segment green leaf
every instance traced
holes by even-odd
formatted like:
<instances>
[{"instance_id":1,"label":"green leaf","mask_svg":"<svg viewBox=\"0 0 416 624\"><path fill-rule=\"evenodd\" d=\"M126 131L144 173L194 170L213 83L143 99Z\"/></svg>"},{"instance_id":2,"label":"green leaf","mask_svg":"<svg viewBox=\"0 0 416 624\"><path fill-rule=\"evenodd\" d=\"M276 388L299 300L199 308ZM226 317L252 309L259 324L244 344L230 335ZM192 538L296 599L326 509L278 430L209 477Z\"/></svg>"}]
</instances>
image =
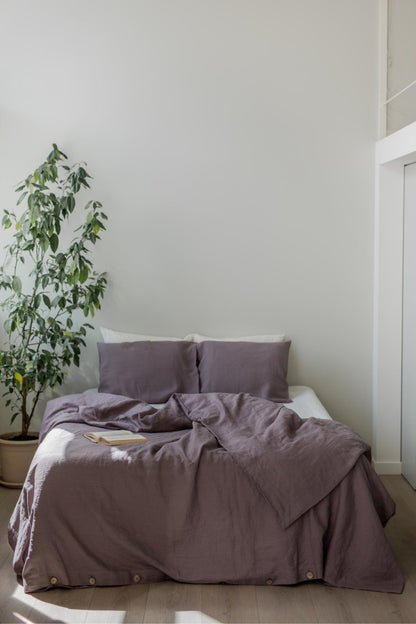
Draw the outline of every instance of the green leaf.
<instances>
[{"instance_id":1,"label":"green leaf","mask_svg":"<svg viewBox=\"0 0 416 624\"><path fill-rule=\"evenodd\" d=\"M45 234L41 234L40 238L39 239L39 244L41 248L44 252L46 252L49 246L49 239Z\"/></svg>"},{"instance_id":2,"label":"green leaf","mask_svg":"<svg viewBox=\"0 0 416 624\"><path fill-rule=\"evenodd\" d=\"M46 306L50 309L51 305L51 302L49 298L46 294L43 294L43 301Z\"/></svg>"},{"instance_id":3,"label":"green leaf","mask_svg":"<svg viewBox=\"0 0 416 624\"><path fill-rule=\"evenodd\" d=\"M72 213L75 207L75 199L73 195L72 194L67 197L67 202L68 210Z\"/></svg>"},{"instance_id":4,"label":"green leaf","mask_svg":"<svg viewBox=\"0 0 416 624\"><path fill-rule=\"evenodd\" d=\"M28 198L28 205L30 210L33 210L34 206L35 206L34 195L31 193Z\"/></svg>"},{"instance_id":5,"label":"green leaf","mask_svg":"<svg viewBox=\"0 0 416 624\"><path fill-rule=\"evenodd\" d=\"M50 236L49 241L50 246L53 252L57 252L56 251L59 245L59 240L58 236L55 233Z\"/></svg>"},{"instance_id":6,"label":"green leaf","mask_svg":"<svg viewBox=\"0 0 416 624\"><path fill-rule=\"evenodd\" d=\"M19 204L23 201L27 194L27 191L26 191L22 193L19 198L17 202L17 205L21 205Z\"/></svg>"},{"instance_id":7,"label":"green leaf","mask_svg":"<svg viewBox=\"0 0 416 624\"><path fill-rule=\"evenodd\" d=\"M14 277L13 275L12 286L13 290L18 294L20 295L22 290L22 283L20 278L16 275Z\"/></svg>"},{"instance_id":8,"label":"green leaf","mask_svg":"<svg viewBox=\"0 0 416 624\"><path fill-rule=\"evenodd\" d=\"M82 284L83 283L87 280L89 273L89 271L87 266L84 266L80 272L79 276L79 280Z\"/></svg>"}]
</instances>

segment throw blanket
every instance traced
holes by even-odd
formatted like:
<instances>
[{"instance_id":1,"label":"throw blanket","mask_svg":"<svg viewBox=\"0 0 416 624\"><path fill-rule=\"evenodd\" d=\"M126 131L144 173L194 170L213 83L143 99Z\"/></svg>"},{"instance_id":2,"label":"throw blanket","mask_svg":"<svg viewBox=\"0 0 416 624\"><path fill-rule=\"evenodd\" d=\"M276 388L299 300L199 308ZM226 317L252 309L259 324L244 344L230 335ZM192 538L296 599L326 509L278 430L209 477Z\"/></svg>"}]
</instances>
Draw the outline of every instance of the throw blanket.
<instances>
[{"instance_id":1,"label":"throw blanket","mask_svg":"<svg viewBox=\"0 0 416 624\"><path fill-rule=\"evenodd\" d=\"M288 584L314 578L339 586L398 592L403 588L403 578L381 528L394 512L394 504L368 462L369 447L351 429L337 422L312 418L304 420L286 407L245 394L222 394L174 395L160 411L142 402L109 394L82 394L63 397L49 402L41 430L41 442L9 526L9 541L15 550L14 567L21 574L26 592L49 587L88 585L92 573L95 584L108 585L155 581L171 578L186 582L210 582ZM84 438L84 432L105 428L143 432L149 439L148 443L118 447L96 446ZM51 537L59 525L59 537Z\"/></svg>"}]
</instances>

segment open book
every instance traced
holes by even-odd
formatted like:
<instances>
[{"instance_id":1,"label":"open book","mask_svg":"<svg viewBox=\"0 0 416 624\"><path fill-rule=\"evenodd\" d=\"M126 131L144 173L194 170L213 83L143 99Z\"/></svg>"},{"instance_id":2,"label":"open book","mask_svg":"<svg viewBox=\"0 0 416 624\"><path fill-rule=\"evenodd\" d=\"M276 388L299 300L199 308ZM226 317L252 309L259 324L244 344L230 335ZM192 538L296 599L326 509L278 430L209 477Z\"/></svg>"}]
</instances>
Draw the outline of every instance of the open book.
<instances>
[{"instance_id":1,"label":"open book","mask_svg":"<svg viewBox=\"0 0 416 624\"><path fill-rule=\"evenodd\" d=\"M138 443L149 441L145 437L140 434L125 430L111 430L113 431L99 432L93 432L85 433L84 437L95 443L110 445L116 445Z\"/></svg>"}]
</instances>

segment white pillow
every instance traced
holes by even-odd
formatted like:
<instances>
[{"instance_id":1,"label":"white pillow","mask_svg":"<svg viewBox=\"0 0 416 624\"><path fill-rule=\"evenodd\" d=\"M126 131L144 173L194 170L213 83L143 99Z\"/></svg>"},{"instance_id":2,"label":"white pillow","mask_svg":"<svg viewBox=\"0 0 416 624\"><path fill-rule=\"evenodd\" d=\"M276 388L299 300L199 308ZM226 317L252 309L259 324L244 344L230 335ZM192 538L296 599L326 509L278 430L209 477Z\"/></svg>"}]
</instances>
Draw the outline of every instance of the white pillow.
<instances>
[{"instance_id":1,"label":"white pillow","mask_svg":"<svg viewBox=\"0 0 416 624\"><path fill-rule=\"evenodd\" d=\"M287 340L287 338L284 334L276 335L259 335L239 337L227 338L215 338L209 337L195 333L185 336L184 340L198 343L205 341L214 341L237 342L282 342Z\"/></svg>"},{"instance_id":2,"label":"white pillow","mask_svg":"<svg viewBox=\"0 0 416 624\"><path fill-rule=\"evenodd\" d=\"M140 341L178 341L182 340L181 338L163 337L159 336L143 335L139 334L122 332L102 327L100 329L104 342L107 343L133 342Z\"/></svg>"}]
</instances>

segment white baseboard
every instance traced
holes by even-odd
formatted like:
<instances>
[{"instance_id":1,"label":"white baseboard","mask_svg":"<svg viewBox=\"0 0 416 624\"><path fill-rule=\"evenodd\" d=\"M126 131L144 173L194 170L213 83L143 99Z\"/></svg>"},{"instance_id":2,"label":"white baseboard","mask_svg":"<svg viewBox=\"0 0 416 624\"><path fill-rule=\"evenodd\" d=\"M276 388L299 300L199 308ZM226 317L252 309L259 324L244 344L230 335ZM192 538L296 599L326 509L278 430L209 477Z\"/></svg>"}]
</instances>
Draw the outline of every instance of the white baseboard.
<instances>
[{"instance_id":1,"label":"white baseboard","mask_svg":"<svg viewBox=\"0 0 416 624\"><path fill-rule=\"evenodd\" d=\"M373 466L376 472L381 475L400 475L402 472L402 465L400 461L393 462L373 461Z\"/></svg>"}]
</instances>

